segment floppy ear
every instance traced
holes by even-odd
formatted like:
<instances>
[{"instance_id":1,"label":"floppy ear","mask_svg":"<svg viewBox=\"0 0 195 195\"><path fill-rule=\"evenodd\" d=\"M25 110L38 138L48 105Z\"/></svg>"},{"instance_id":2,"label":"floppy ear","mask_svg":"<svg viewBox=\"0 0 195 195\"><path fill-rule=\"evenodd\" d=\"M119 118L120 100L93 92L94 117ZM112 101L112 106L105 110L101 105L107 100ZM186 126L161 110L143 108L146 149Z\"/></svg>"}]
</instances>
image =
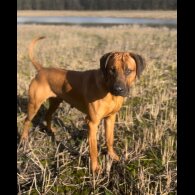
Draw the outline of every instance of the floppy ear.
<instances>
[{"instance_id":1,"label":"floppy ear","mask_svg":"<svg viewBox=\"0 0 195 195\"><path fill-rule=\"evenodd\" d=\"M102 71L105 76L106 74L106 67L109 59L112 53L113 52L111 52L104 54L100 59L100 68Z\"/></svg>"},{"instance_id":2,"label":"floppy ear","mask_svg":"<svg viewBox=\"0 0 195 195\"><path fill-rule=\"evenodd\" d=\"M140 76L142 72L146 66L145 61L142 57L143 56L137 55L139 54L129 53L131 57L135 60L136 64L136 73L139 79L140 77Z\"/></svg>"}]
</instances>

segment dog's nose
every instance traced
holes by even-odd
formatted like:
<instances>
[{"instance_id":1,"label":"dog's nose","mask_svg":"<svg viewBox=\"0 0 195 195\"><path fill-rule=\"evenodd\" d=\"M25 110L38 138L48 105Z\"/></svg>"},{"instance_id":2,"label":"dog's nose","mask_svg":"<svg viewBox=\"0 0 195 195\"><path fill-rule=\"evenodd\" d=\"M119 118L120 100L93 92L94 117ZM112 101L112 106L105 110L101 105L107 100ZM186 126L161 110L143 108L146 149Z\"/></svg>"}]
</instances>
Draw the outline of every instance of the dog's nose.
<instances>
[{"instance_id":1,"label":"dog's nose","mask_svg":"<svg viewBox=\"0 0 195 195\"><path fill-rule=\"evenodd\" d=\"M119 93L124 92L124 88L120 85L118 85L116 84L113 89L114 89L114 91Z\"/></svg>"}]
</instances>

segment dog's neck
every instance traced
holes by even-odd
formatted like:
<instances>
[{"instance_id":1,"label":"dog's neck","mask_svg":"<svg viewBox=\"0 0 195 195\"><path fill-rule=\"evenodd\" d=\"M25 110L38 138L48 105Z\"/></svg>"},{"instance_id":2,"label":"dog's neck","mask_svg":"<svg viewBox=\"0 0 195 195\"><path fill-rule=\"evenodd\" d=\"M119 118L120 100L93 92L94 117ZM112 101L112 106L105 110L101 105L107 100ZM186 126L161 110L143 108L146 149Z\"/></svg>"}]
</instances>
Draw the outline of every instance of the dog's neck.
<instances>
[{"instance_id":1,"label":"dog's neck","mask_svg":"<svg viewBox=\"0 0 195 195\"><path fill-rule=\"evenodd\" d=\"M107 87L106 79L101 69L98 69L97 72L98 76L96 78L96 83L98 83L97 86L102 86L97 88L101 88L99 89L103 91L107 94L110 93L109 90L108 85Z\"/></svg>"}]
</instances>

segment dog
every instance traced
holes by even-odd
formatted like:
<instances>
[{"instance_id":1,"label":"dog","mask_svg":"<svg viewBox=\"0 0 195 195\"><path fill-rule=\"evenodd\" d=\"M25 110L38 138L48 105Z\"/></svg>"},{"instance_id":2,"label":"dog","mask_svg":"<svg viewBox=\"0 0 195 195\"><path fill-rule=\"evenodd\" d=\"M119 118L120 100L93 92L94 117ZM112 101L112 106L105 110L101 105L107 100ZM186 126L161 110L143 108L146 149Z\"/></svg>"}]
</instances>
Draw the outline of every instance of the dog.
<instances>
[{"instance_id":1,"label":"dog","mask_svg":"<svg viewBox=\"0 0 195 195\"><path fill-rule=\"evenodd\" d=\"M35 60L33 52L35 46L38 41L46 37L39 37L32 40L29 47L29 57L37 72L36 76L32 80L29 87L29 97L27 113L24 123L24 125L20 141L27 142L31 122L39 109L43 102L49 99L49 107L46 113L45 118L47 128L52 132L55 132L51 125L52 115L58 107L61 102L65 101L80 111L86 114L86 119L89 131L88 134L89 150L91 161L91 166L92 172L97 172L100 168L98 161L98 153L96 136L98 129L98 125L102 119L104 119L106 143L109 156L114 160L118 161L120 159L113 148L114 134L114 126L116 114L120 109L126 96L128 96L130 88L135 79L140 76L145 67L145 60L140 55L130 52L110 52L103 55L100 59L100 68L95 70L80 71L76 71L50 67L51 68L44 68L40 63Z\"/></svg>"}]
</instances>

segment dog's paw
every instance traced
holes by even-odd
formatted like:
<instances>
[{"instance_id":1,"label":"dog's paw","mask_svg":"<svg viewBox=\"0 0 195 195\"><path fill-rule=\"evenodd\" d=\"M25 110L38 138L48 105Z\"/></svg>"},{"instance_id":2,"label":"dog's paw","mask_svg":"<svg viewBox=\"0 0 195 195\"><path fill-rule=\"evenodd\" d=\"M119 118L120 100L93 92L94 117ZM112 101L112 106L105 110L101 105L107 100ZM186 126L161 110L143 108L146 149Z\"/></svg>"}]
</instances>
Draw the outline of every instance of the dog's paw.
<instances>
[{"instance_id":1,"label":"dog's paw","mask_svg":"<svg viewBox=\"0 0 195 195\"><path fill-rule=\"evenodd\" d=\"M23 148L23 152L24 150L25 152L28 141L28 134L22 134L22 137L21 135L20 139L18 147L18 150L21 146Z\"/></svg>"},{"instance_id":2,"label":"dog's paw","mask_svg":"<svg viewBox=\"0 0 195 195\"><path fill-rule=\"evenodd\" d=\"M92 171L93 173L101 171L101 167L98 162L93 162L91 166L92 166Z\"/></svg>"},{"instance_id":3,"label":"dog's paw","mask_svg":"<svg viewBox=\"0 0 195 195\"><path fill-rule=\"evenodd\" d=\"M28 134L24 134L24 132L20 138L20 143L25 142L29 141L28 140Z\"/></svg>"},{"instance_id":4,"label":"dog's paw","mask_svg":"<svg viewBox=\"0 0 195 195\"><path fill-rule=\"evenodd\" d=\"M108 152L109 156L114 160L119 161L120 159L118 155L113 151L112 152Z\"/></svg>"},{"instance_id":5,"label":"dog's paw","mask_svg":"<svg viewBox=\"0 0 195 195\"><path fill-rule=\"evenodd\" d=\"M53 133L57 132L57 129L56 128L52 126L50 129L52 133L53 131Z\"/></svg>"}]
</instances>

